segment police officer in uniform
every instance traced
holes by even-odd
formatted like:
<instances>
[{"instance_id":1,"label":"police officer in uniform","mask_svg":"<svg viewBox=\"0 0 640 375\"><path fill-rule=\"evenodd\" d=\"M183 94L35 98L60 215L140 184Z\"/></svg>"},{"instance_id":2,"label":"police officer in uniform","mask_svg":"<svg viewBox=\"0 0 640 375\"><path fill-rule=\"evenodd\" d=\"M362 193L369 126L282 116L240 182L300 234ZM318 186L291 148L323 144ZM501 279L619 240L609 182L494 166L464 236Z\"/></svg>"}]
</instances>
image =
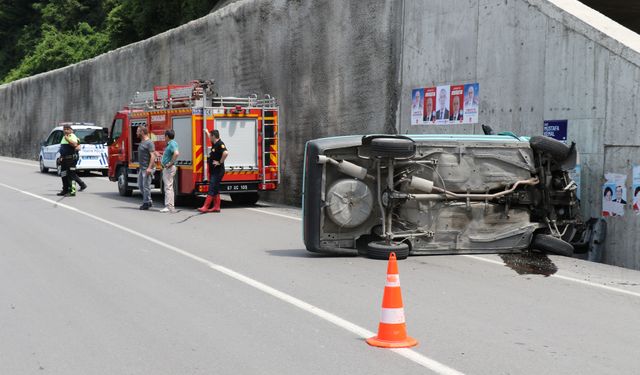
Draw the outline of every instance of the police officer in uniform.
<instances>
[{"instance_id":1,"label":"police officer in uniform","mask_svg":"<svg viewBox=\"0 0 640 375\"><path fill-rule=\"evenodd\" d=\"M79 182L81 191L86 189L87 185L77 176L76 167L79 156L77 148L79 148L79 140L73 131L70 125L64 125L63 128L64 136L61 141L59 150L60 154L61 176L63 186L61 191L56 195L61 196L76 196L76 189L75 182Z\"/></svg>"},{"instance_id":2,"label":"police officer in uniform","mask_svg":"<svg viewBox=\"0 0 640 375\"><path fill-rule=\"evenodd\" d=\"M201 213L210 212L220 212L220 192L221 182L225 172L224 162L228 155L228 151L224 143L220 138L219 130L213 130L208 134L212 145L211 151L208 160L209 171L210 175L209 182L209 190L204 205L198 209ZM213 203L213 208L208 208L211 203Z\"/></svg>"}]
</instances>

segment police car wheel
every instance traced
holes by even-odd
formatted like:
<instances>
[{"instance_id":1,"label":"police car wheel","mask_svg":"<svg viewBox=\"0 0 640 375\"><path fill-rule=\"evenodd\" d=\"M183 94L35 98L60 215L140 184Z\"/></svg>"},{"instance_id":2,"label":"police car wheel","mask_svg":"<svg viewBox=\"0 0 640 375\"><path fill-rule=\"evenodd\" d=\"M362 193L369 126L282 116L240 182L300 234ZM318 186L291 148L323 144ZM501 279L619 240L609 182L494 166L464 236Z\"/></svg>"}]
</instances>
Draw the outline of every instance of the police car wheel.
<instances>
[{"instance_id":1,"label":"police car wheel","mask_svg":"<svg viewBox=\"0 0 640 375\"><path fill-rule=\"evenodd\" d=\"M40 158L39 162L40 168L40 172L43 173L47 173L49 170L50 169L46 167L45 168L44 163L42 158Z\"/></svg>"},{"instance_id":2,"label":"police car wheel","mask_svg":"<svg viewBox=\"0 0 640 375\"><path fill-rule=\"evenodd\" d=\"M102 172L101 170L102 176L107 177L108 175L108 170L103 170Z\"/></svg>"}]
</instances>

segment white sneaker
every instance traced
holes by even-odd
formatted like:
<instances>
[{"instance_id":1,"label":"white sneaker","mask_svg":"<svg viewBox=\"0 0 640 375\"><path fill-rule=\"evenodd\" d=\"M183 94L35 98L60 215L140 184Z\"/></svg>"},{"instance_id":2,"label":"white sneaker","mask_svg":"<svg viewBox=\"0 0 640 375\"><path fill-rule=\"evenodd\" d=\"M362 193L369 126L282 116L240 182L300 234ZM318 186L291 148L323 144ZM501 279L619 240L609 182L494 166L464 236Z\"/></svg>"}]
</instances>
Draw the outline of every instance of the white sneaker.
<instances>
[{"instance_id":1,"label":"white sneaker","mask_svg":"<svg viewBox=\"0 0 640 375\"><path fill-rule=\"evenodd\" d=\"M165 213L171 212L173 211L168 208L166 207L162 209L158 212Z\"/></svg>"}]
</instances>

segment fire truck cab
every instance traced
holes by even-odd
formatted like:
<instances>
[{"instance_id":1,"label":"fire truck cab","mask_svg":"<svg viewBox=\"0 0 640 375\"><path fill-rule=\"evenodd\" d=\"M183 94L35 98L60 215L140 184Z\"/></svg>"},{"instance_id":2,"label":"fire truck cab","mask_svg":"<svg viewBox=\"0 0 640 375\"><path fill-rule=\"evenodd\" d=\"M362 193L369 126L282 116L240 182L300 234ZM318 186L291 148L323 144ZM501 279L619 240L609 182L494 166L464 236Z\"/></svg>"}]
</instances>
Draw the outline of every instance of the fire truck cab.
<instances>
[{"instance_id":1,"label":"fire truck cab","mask_svg":"<svg viewBox=\"0 0 640 375\"><path fill-rule=\"evenodd\" d=\"M276 99L267 95L261 100L255 95L244 97L220 97L213 90L213 81L193 81L184 85L155 86L152 91L137 92L128 106L116 113L109 134L109 180L117 182L119 195L130 196L137 185L139 167L138 156L138 147L141 141L136 134L138 126L146 126L157 151L161 156L166 146L165 131L173 128L179 148L179 157L176 161L177 171L174 182L175 196L189 196L207 193L209 176L207 161L211 145L206 132L217 129L229 152L225 165L225 173L222 183L222 192L229 193L234 203L253 204L259 199L259 192L277 189L280 179L278 129L279 110ZM158 159L152 187L162 188L162 170Z\"/></svg>"}]
</instances>

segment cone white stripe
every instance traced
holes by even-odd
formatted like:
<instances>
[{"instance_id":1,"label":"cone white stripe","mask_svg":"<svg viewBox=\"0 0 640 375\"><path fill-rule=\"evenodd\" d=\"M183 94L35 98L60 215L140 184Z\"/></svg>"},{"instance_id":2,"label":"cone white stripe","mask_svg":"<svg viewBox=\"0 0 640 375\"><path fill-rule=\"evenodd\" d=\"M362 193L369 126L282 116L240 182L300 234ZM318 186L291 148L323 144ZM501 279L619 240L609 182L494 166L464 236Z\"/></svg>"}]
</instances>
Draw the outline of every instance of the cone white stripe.
<instances>
[{"instance_id":1,"label":"cone white stripe","mask_svg":"<svg viewBox=\"0 0 640 375\"><path fill-rule=\"evenodd\" d=\"M382 308L380 323L391 324L400 324L405 323L405 317L403 308Z\"/></svg>"},{"instance_id":2,"label":"cone white stripe","mask_svg":"<svg viewBox=\"0 0 640 375\"><path fill-rule=\"evenodd\" d=\"M387 277L385 286L388 287L400 287L400 282L399 275L397 274L388 274Z\"/></svg>"}]
</instances>

